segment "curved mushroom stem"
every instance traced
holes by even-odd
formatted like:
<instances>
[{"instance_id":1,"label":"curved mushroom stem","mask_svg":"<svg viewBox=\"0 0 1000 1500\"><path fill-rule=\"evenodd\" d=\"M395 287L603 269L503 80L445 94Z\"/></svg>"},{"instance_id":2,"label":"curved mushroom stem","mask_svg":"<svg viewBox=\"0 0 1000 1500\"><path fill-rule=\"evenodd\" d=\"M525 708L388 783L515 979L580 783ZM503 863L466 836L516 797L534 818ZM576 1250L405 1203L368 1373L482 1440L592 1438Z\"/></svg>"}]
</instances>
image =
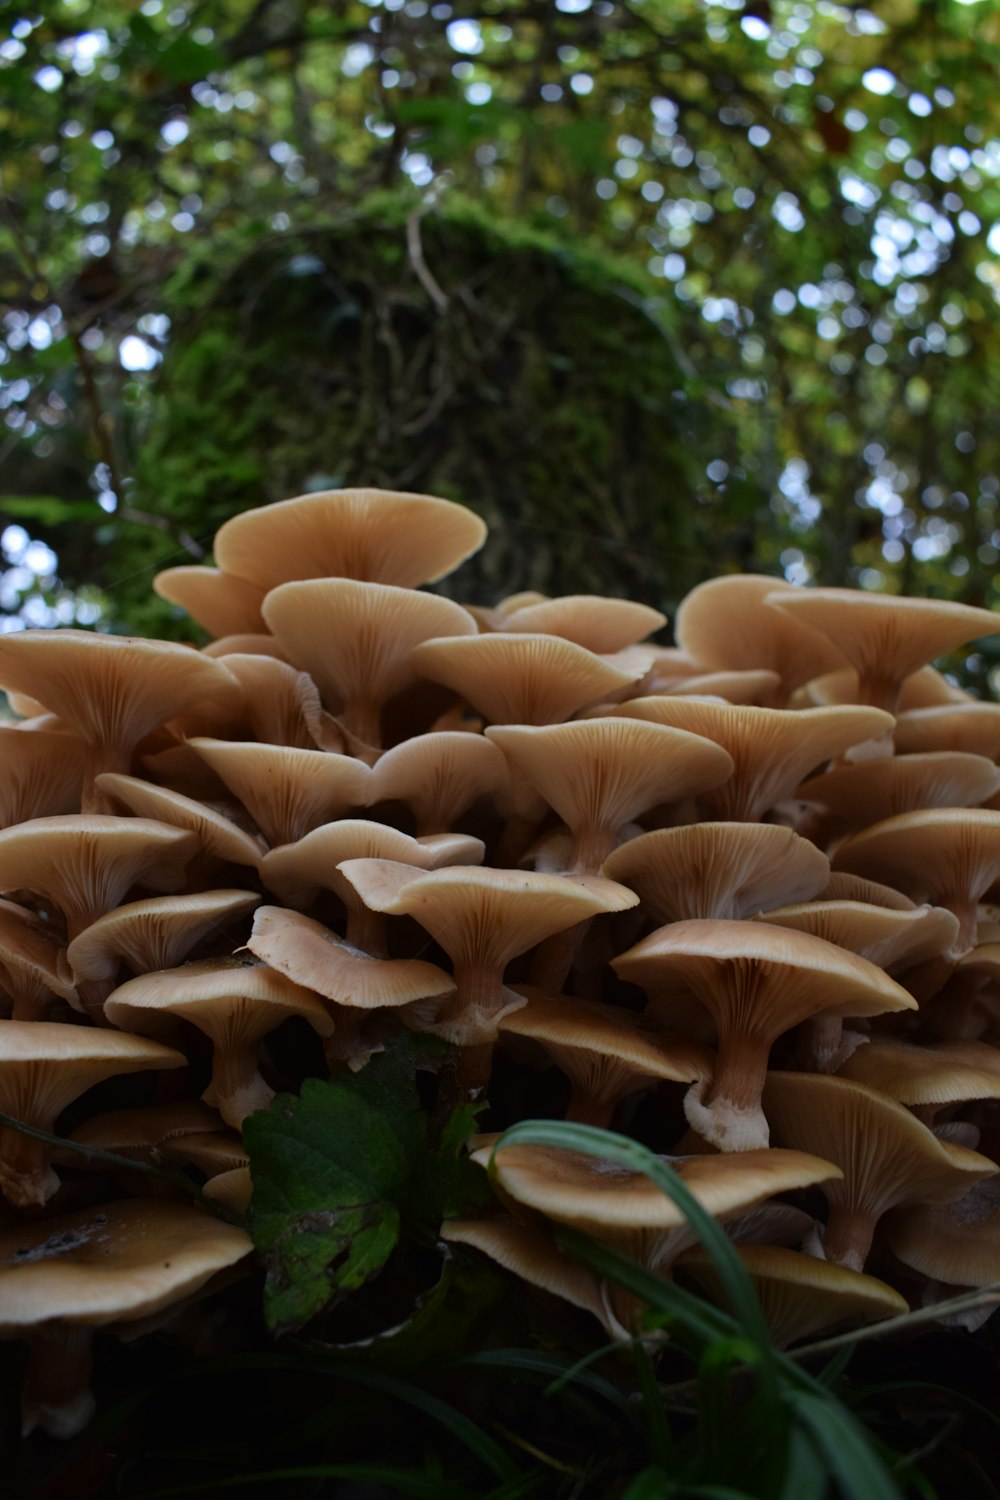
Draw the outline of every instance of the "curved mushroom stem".
<instances>
[{"instance_id":1,"label":"curved mushroom stem","mask_svg":"<svg viewBox=\"0 0 1000 1500\"><path fill-rule=\"evenodd\" d=\"M767 1147L769 1143L769 1126L760 1106L769 1055L770 1040L740 1034L720 1035L719 1051L713 1078L708 1084L704 1081L694 1084L685 1096L684 1111L690 1125L707 1140L724 1152L742 1151Z\"/></svg>"},{"instance_id":2,"label":"curved mushroom stem","mask_svg":"<svg viewBox=\"0 0 1000 1500\"><path fill-rule=\"evenodd\" d=\"M218 1109L224 1120L235 1129L240 1130L247 1115L268 1107L275 1094L259 1073L256 1039L225 1046L217 1043L214 1051L212 1077L208 1087L201 1096L204 1101Z\"/></svg>"},{"instance_id":3,"label":"curved mushroom stem","mask_svg":"<svg viewBox=\"0 0 1000 1500\"><path fill-rule=\"evenodd\" d=\"M21 1396L21 1433L25 1438L37 1429L52 1437L66 1439L74 1437L87 1426L95 1411L95 1399L90 1389L92 1338L92 1329L53 1322L40 1325L25 1335L28 1351Z\"/></svg>"},{"instance_id":4,"label":"curved mushroom stem","mask_svg":"<svg viewBox=\"0 0 1000 1500\"><path fill-rule=\"evenodd\" d=\"M348 904L346 912L346 941L352 947L375 958L388 958L387 921L385 913L375 911L365 906L355 898L356 903Z\"/></svg>"},{"instance_id":5,"label":"curved mushroom stem","mask_svg":"<svg viewBox=\"0 0 1000 1500\"><path fill-rule=\"evenodd\" d=\"M876 1220L870 1211L831 1204L828 1222L822 1238L822 1247L826 1259L849 1269L862 1271L869 1252L874 1234Z\"/></svg>"},{"instance_id":6,"label":"curved mushroom stem","mask_svg":"<svg viewBox=\"0 0 1000 1500\"><path fill-rule=\"evenodd\" d=\"M96 784L96 777L105 772L129 774L132 764L132 747L125 748L116 743L89 745L84 760L80 811L85 814L114 814L120 810L113 796Z\"/></svg>"},{"instance_id":7,"label":"curved mushroom stem","mask_svg":"<svg viewBox=\"0 0 1000 1500\"><path fill-rule=\"evenodd\" d=\"M369 764L374 764L381 754L382 735L381 716L381 705L369 700L355 699L345 704L343 711L337 717L338 726L345 732L352 754Z\"/></svg>"},{"instance_id":8,"label":"curved mushroom stem","mask_svg":"<svg viewBox=\"0 0 1000 1500\"><path fill-rule=\"evenodd\" d=\"M108 1028L111 1024L106 1017L104 1010L104 1002L116 987L115 978L108 980L82 980L77 985L77 994L81 1003L80 1008L95 1025Z\"/></svg>"},{"instance_id":9,"label":"curved mushroom stem","mask_svg":"<svg viewBox=\"0 0 1000 1500\"><path fill-rule=\"evenodd\" d=\"M557 994L565 983L571 971L578 949L585 939L594 919L589 918L551 936L539 944L534 953L530 968L530 984Z\"/></svg>"},{"instance_id":10,"label":"curved mushroom stem","mask_svg":"<svg viewBox=\"0 0 1000 1500\"><path fill-rule=\"evenodd\" d=\"M19 1207L40 1206L47 1202L59 1189L60 1181L50 1164L49 1158L50 1148L47 1144L8 1127L2 1127L0 1131L0 1190L9 1202ZM41 1129L51 1129L52 1121L30 1121Z\"/></svg>"}]
</instances>

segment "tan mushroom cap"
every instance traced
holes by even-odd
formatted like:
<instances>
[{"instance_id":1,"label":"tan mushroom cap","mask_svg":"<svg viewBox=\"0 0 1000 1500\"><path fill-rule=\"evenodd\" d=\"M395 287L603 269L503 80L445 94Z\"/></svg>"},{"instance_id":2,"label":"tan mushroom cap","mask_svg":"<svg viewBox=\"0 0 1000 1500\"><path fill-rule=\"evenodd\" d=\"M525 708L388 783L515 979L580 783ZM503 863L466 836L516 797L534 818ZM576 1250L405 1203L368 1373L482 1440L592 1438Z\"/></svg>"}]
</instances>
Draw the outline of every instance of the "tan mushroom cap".
<instances>
[{"instance_id":1,"label":"tan mushroom cap","mask_svg":"<svg viewBox=\"0 0 1000 1500\"><path fill-rule=\"evenodd\" d=\"M923 752L963 752L980 755L995 761L1000 755L1000 704L971 702L918 709L899 713L893 739L899 755Z\"/></svg>"},{"instance_id":2,"label":"tan mushroom cap","mask_svg":"<svg viewBox=\"0 0 1000 1500\"><path fill-rule=\"evenodd\" d=\"M59 1319L92 1326L134 1319L160 1310L196 1290L217 1271L240 1260L253 1249L247 1233L189 1205L160 1199L131 1199L0 1231L0 1325L10 1330Z\"/></svg>"},{"instance_id":3,"label":"tan mushroom cap","mask_svg":"<svg viewBox=\"0 0 1000 1500\"><path fill-rule=\"evenodd\" d=\"M858 955L885 970L909 966L945 952L955 941L958 931L958 920L945 908L926 906L900 910L849 900L818 901L786 906L762 913L758 919L771 925L795 929L816 936Z\"/></svg>"},{"instance_id":4,"label":"tan mushroom cap","mask_svg":"<svg viewBox=\"0 0 1000 1500\"><path fill-rule=\"evenodd\" d=\"M70 939L118 904L130 887L139 883L153 890L170 891L183 882L185 868L198 846L194 835L153 820L95 814L37 819L0 831L0 891L27 890L43 897L62 912Z\"/></svg>"},{"instance_id":5,"label":"tan mushroom cap","mask_svg":"<svg viewBox=\"0 0 1000 1500\"><path fill-rule=\"evenodd\" d=\"M804 777L820 764L855 746L885 734L892 726L892 717L873 708L837 707L790 711L743 705L731 705L693 697L659 695L633 700L616 708L616 713L670 725L716 741L731 755L735 766L732 776L715 790L704 793L699 800L707 818L752 822L793 793Z\"/></svg>"},{"instance_id":6,"label":"tan mushroom cap","mask_svg":"<svg viewBox=\"0 0 1000 1500\"><path fill-rule=\"evenodd\" d=\"M68 1138L76 1143L132 1157L140 1161L155 1161L167 1143L191 1136L200 1136L210 1132L221 1132L222 1125L217 1113L201 1102L190 1099L182 1099L163 1104L114 1110L89 1118L73 1130ZM86 1159L74 1155L73 1165L88 1166Z\"/></svg>"},{"instance_id":7,"label":"tan mushroom cap","mask_svg":"<svg viewBox=\"0 0 1000 1500\"><path fill-rule=\"evenodd\" d=\"M924 1275L951 1286L982 1287L1000 1282L1000 1180L993 1177L975 1183L961 1196L946 1202L920 1202L893 1210L886 1218L886 1240L894 1255L906 1265Z\"/></svg>"},{"instance_id":8,"label":"tan mushroom cap","mask_svg":"<svg viewBox=\"0 0 1000 1500\"><path fill-rule=\"evenodd\" d=\"M1000 1098L1000 1049L975 1041L937 1043L919 1046L893 1039L873 1037L868 1044L856 1051L840 1068L839 1075L865 1084L909 1107L932 1106Z\"/></svg>"},{"instance_id":9,"label":"tan mushroom cap","mask_svg":"<svg viewBox=\"0 0 1000 1500\"><path fill-rule=\"evenodd\" d=\"M653 669L648 675L645 686L649 694L664 694L679 696L715 697L735 705L765 705L780 694L781 680L776 672L761 669L719 671L672 678Z\"/></svg>"},{"instance_id":10,"label":"tan mushroom cap","mask_svg":"<svg viewBox=\"0 0 1000 1500\"><path fill-rule=\"evenodd\" d=\"M666 616L646 605L626 599L592 595L571 595L532 602L505 612L499 628L509 632L550 634L571 641L597 654L614 653L639 642L666 624Z\"/></svg>"},{"instance_id":11,"label":"tan mushroom cap","mask_svg":"<svg viewBox=\"0 0 1000 1500\"><path fill-rule=\"evenodd\" d=\"M254 633L240 633L221 637L202 648L201 654L212 659L219 659L229 655L250 655L270 657L284 662L286 658L278 643L271 634L262 631Z\"/></svg>"},{"instance_id":12,"label":"tan mushroom cap","mask_svg":"<svg viewBox=\"0 0 1000 1500\"><path fill-rule=\"evenodd\" d=\"M414 649L411 659L415 669L423 676L452 688L494 724L558 724L586 705L609 696L639 680L645 668L625 672L610 665L599 656L561 638L539 634L496 633L425 641Z\"/></svg>"},{"instance_id":13,"label":"tan mushroom cap","mask_svg":"<svg viewBox=\"0 0 1000 1500\"><path fill-rule=\"evenodd\" d=\"M248 810L272 846L294 842L318 826L344 813L348 808L364 806L368 799L369 766L350 756L317 750L227 741L196 737L189 744Z\"/></svg>"},{"instance_id":14,"label":"tan mushroom cap","mask_svg":"<svg viewBox=\"0 0 1000 1500\"><path fill-rule=\"evenodd\" d=\"M0 722L0 828L43 816L66 814L79 811L84 767L87 751L84 742L74 734L33 729Z\"/></svg>"},{"instance_id":15,"label":"tan mushroom cap","mask_svg":"<svg viewBox=\"0 0 1000 1500\"><path fill-rule=\"evenodd\" d=\"M283 584L269 592L263 607L266 620L291 662L311 674L326 708L335 712L347 730L372 746L382 745L381 712L386 700L417 680L420 674L411 657L413 648L430 638L475 636L477 626L466 610L450 600L387 584L333 578Z\"/></svg>"},{"instance_id":16,"label":"tan mushroom cap","mask_svg":"<svg viewBox=\"0 0 1000 1500\"><path fill-rule=\"evenodd\" d=\"M549 993L530 986L513 986L514 993L524 995L528 1004L501 1019L499 1031L538 1042L572 1083L572 1094L567 1119L606 1127L618 1102L629 1094L647 1088L658 1079L690 1084L712 1073L713 1059L709 1050L682 1037L675 1037L654 1028L637 1015L615 1007Z\"/></svg>"},{"instance_id":17,"label":"tan mushroom cap","mask_svg":"<svg viewBox=\"0 0 1000 1500\"><path fill-rule=\"evenodd\" d=\"M619 847L602 865L603 874L637 891L644 909L657 922L663 923L691 918L741 918L761 911L778 901L807 900L819 894L829 876L829 859L811 843L782 825L729 822L704 822L640 835Z\"/></svg>"},{"instance_id":18,"label":"tan mushroom cap","mask_svg":"<svg viewBox=\"0 0 1000 1500\"><path fill-rule=\"evenodd\" d=\"M915 899L946 907L958 917L961 928L955 945L956 957L975 943L976 904L1000 876L1000 811L940 808L903 814L883 820L840 845L833 856L834 868L900 886Z\"/></svg>"},{"instance_id":19,"label":"tan mushroom cap","mask_svg":"<svg viewBox=\"0 0 1000 1500\"><path fill-rule=\"evenodd\" d=\"M907 1301L886 1283L857 1271L787 1248L764 1245L737 1245L737 1252L750 1278L773 1341L780 1348L845 1323L858 1324L876 1322L908 1312ZM725 1303L724 1291L712 1261L699 1246L685 1252L678 1263L716 1302Z\"/></svg>"},{"instance_id":20,"label":"tan mushroom cap","mask_svg":"<svg viewBox=\"0 0 1000 1500\"><path fill-rule=\"evenodd\" d=\"M906 755L837 767L800 785L795 795L798 799L818 803L857 829L899 814L936 807L973 807L1000 791L1000 769L984 757L955 751Z\"/></svg>"},{"instance_id":21,"label":"tan mushroom cap","mask_svg":"<svg viewBox=\"0 0 1000 1500\"><path fill-rule=\"evenodd\" d=\"M238 1133L216 1129L211 1131L179 1134L166 1141L163 1150L169 1160L182 1164L195 1166L210 1179L228 1172L248 1168L249 1158Z\"/></svg>"},{"instance_id":22,"label":"tan mushroom cap","mask_svg":"<svg viewBox=\"0 0 1000 1500\"><path fill-rule=\"evenodd\" d=\"M101 1080L120 1074L184 1066L187 1060L176 1050L142 1038L105 1029L39 1021L28 1022L0 1020L0 1110L30 1126L51 1132L58 1117L66 1106ZM9 1201L18 1205L42 1204L58 1189L59 1180L49 1165L49 1147L5 1126L0 1129L0 1188Z\"/></svg>"},{"instance_id":23,"label":"tan mushroom cap","mask_svg":"<svg viewBox=\"0 0 1000 1500\"><path fill-rule=\"evenodd\" d=\"M42 1020L54 996L75 1006L77 1000L73 979L61 935L33 912L12 902L0 899L0 994L6 994L12 1004L11 1015L14 1020Z\"/></svg>"},{"instance_id":24,"label":"tan mushroom cap","mask_svg":"<svg viewBox=\"0 0 1000 1500\"><path fill-rule=\"evenodd\" d=\"M369 791L370 803L401 800L413 811L418 834L430 834L448 829L480 796L502 805L510 800L510 780L506 761L497 747L483 736L459 731L439 731L415 736L386 751L374 766Z\"/></svg>"},{"instance_id":25,"label":"tan mushroom cap","mask_svg":"<svg viewBox=\"0 0 1000 1500\"><path fill-rule=\"evenodd\" d=\"M569 869L594 873L613 848L622 827L656 804L675 801L718 787L732 773L733 759L718 745L699 736L640 720L610 717L547 726L513 725L489 728L484 732L570 828L574 840Z\"/></svg>"},{"instance_id":26,"label":"tan mushroom cap","mask_svg":"<svg viewBox=\"0 0 1000 1500\"><path fill-rule=\"evenodd\" d=\"M939 1139L906 1108L866 1085L845 1078L814 1074L771 1073L764 1092L765 1107L777 1138L805 1150L821 1150L842 1169L843 1179L823 1186L830 1209L822 1245L827 1259L862 1271L879 1217L894 1206L927 1197L948 1199L961 1196L974 1181L1000 1171L994 1163L973 1151Z\"/></svg>"},{"instance_id":27,"label":"tan mushroom cap","mask_svg":"<svg viewBox=\"0 0 1000 1500\"><path fill-rule=\"evenodd\" d=\"M899 694L898 713L945 704L966 703L972 701L967 693L953 684L941 673L931 666L925 666L903 679ZM802 695L802 706L816 706L831 704L858 702L858 674L855 668L848 667L819 677L804 685L796 695L796 700ZM797 701L792 706L800 706Z\"/></svg>"},{"instance_id":28,"label":"tan mushroom cap","mask_svg":"<svg viewBox=\"0 0 1000 1500\"><path fill-rule=\"evenodd\" d=\"M449 867L426 873L386 860L349 860L340 868L365 902L375 910L412 917L431 934L452 960L458 991L440 1009L434 1029L446 1039L462 1044L492 1043L496 1034L496 1023L511 998L503 989L502 976L508 962L550 936L602 912L628 910L638 899L625 888L595 877L576 878L480 867Z\"/></svg>"},{"instance_id":29,"label":"tan mushroom cap","mask_svg":"<svg viewBox=\"0 0 1000 1500\"><path fill-rule=\"evenodd\" d=\"M831 870L826 884L816 898L825 901L849 900L885 907L889 909L903 911L916 909L916 903L902 893L887 885L845 872Z\"/></svg>"},{"instance_id":30,"label":"tan mushroom cap","mask_svg":"<svg viewBox=\"0 0 1000 1500\"><path fill-rule=\"evenodd\" d=\"M265 849L264 843L248 834L229 818L189 796L133 777L106 772L100 779L101 786L107 793L139 817L157 819L160 823L195 833L204 852L223 862L256 867Z\"/></svg>"},{"instance_id":31,"label":"tan mushroom cap","mask_svg":"<svg viewBox=\"0 0 1000 1500\"><path fill-rule=\"evenodd\" d=\"M808 625L830 639L858 672L860 701L892 712L897 706L902 681L935 658L970 641L1000 630L1000 617L991 611L947 601L885 595L838 588L810 588L779 591L767 597L767 604L789 615L794 623Z\"/></svg>"},{"instance_id":32,"label":"tan mushroom cap","mask_svg":"<svg viewBox=\"0 0 1000 1500\"><path fill-rule=\"evenodd\" d=\"M263 632L264 628L260 609L264 594L263 589L243 579L213 567L197 565L186 565L162 570L153 579L153 591L161 598L179 606L214 638Z\"/></svg>"},{"instance_id":33,"label":"tan mushroom cap","mask_svg":"<svg viewBox=\"0 0 1000 1500\"><path fill-rule=\"evenodd\" d=\"M266 1107L273 1095L257 1069L257 1044L263 1036L292 1016L302 1017L321 1036L330 1036L334 1024L320 998L256 959L234 958L205 960L131 979L112 993L105 1003L105 1014L113 1024L156 1034L162 1030L166 1014L191 1022L211 1039L214 1048L212 1080L201 1098L218 1109L227 1123L238 1129L249 1112Z\"/></svg>"},{"instance_id":34,"label":"tan mushroom cap","mask_svg":"<svg viewBox=\"0 0 1000 1500\"><path fill-rule=\"evenodd\" d=\"M72 942L65 953L76 980L112 980L123 960L135 974L176 966L208 933L225 930L262 900L257 893L233 888L137 900L114 909L86 928Z\"/></svg>"},{"instance_id":35,"label":"tan mushroom cap","mask_svg":"<svg viewBox=\"0 0 1000 1500\"><path fill-rule=\"evenodd\" d=\"M343 738L330 718L323 710L318 690L311 678L288 663L269 656L236 653L222 656L219 660L240 684L244 691L246 703L246 721L253 737L260 742L309 749L343 750Z\"/></svg>"},{"instance_id":36,"label":"tan mushroom cap","mask_svg":"<svg viewBox=\"0 0 1000 1500\"><path fill-rule=\"evenodd\" d=\"M68 630L29 630L9 634L0 639L0 687L29 692L73 727L89 747L84 773L83 810L102 811L92 780L101 771L128 771L135 747L145 735L185 710L239 708L243 691L224 667L188 647L172 643Z\"/></svg>"},{"instance_id":37,"label":"tan mushroom cap","mask_svg":"<svg viewBox=\"0 0 1000 1500\"><path fill-rule=\"evenodd\" d=\"M915 1008L915 1000L876 966L817 937L756 922L691 920L663 927L611 963L620 978L639 984L652 995L650 1010L657 1013L657 996L665 990L672 1001L688 992L712 1015L719 1039L718 1056L710 1086L696 1085L685 1099L685 1111L692 1128L723 1151L742 1151L768 1143L768 1124L760 1105L770 1048L778 1036L811 1017L822 1014L865 1015Z\"/></svg>"},{"instance_id":38,"label":"tan mushroom cap","mask_svg":"<svg viewBox=\"0 0 1000 1500\"><path fill-rule=\"evenodd\" d=\"M795 587L761 575L737 574L713 579L694 588L681 603L675 617L674 632L678 645L707 669L766 669L778 672L787 693L812 678L844 665L845 657L829 639L805 623L793 622L764 602L769 596Z\"/></svg>"},{"instance_id":39,"label":"tan mushroom cap","mask_svg":"<svg viewBox=\"0 0 1000 1500\"><path fill-rule=\"evenodd\" d=\"M484 544L487 526L468 508L433 496L368 488L316 492L244 512L228 520L215 535L214 552L218 566L269 590L286 581L330 577L343 577L415 588L446 576Z\"/></svg>"},{"instance_id":40,"label":"tan mushroom cap","mask_svg":"<svg viewBox=\"0 0 1000 1500\"><path fill-rule=\"evenodd\" d=\"M441 1238L449 1243L466 1245L483 1253L500 1266L531 1285L556 1296L578 1308L593 1314L612 1337L620 1337L625 1332L609 1317L598 1277L585 1267L571 1260L560 1252L550 1231L539 1225L523 1224L511 1219L446 1220L440 1228Z\"/></svg>"},{"instance_id":41,"label":"tan mushroom cap","mask_svg":"<svg viewBox=\"0 0 1000 1500\"><path fill-rule=\"evenodd\" d=\"M250 1206L253 1190L253 1184L249 1166L239 1166L216 1174L210 1177L203 1187L204 1196L223 1205L237 1215L244 1216Z\"/></svg>"}]
</instances>

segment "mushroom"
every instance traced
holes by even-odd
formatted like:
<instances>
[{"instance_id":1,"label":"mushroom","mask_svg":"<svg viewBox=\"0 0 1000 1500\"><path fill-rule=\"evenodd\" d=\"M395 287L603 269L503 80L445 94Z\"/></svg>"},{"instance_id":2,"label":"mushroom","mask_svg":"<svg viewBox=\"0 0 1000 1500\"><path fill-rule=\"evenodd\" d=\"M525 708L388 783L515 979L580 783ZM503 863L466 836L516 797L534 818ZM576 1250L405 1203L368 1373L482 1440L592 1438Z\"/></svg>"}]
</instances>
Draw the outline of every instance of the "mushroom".
<instances>
[{"instance_id":1,"label":"mushroom","mask_svg":"<svg viewBox=\"0 0 1000 1500\"><path fill-rule=\"evenodd\" d=\"M56 997L79 1009L79 1003L61 935L35 913L12 902L0 900L0 993L5 994L10 1004L10 1018L21 1021L44 1020Z\"/></svg>"},{"instance_id":2,"label":"mushroom","mask_svg":"<svg viewBox=\"0 0 1000 1500\"><path fill-rule=\"evenodd\" d=\"M218 775L247 808L271 845L292 843L321 824L341 815L349 808L362 806L367 802L370 768L354 757L323 751L194 737L188 743Z\"/></svg>"},{"instance_id":3,"label":"mushroom","mask_svg":"<svg viewBox=\"0 0 1000 1500\"><path fill-rule=\"evenodd\" d=\"M938 1284L943 1284L951 1296L961 1288L995 1287L1000 1280L1000 1181L993 1177L974 1183L962 1196L946 1201L919 1202L895 1209L886 1216L886 1239L890 1249L903 1264L934 1281L927 1302L939 1301ZM943 1322L975 1331L996 1311L998 1303L994 1300L979 1308L941 1318Z\"/></svg>"},{"instance_id":4,"label":"mushroom","mask_svg":"<svg viewBox=\"0 0 1000 1500\"><path fill-rule=\"evenodd\" d=\"M984 757L954 751L907 755L837 767L802 784L795 793L797 799L824 805L847 829L862 828L892 816L935 807L971 807L984 802L1000 789L1000 769Z\"/></svg>"},{"instance_id":5,"label":"mushroom","mask_svg":"<svg viewBox=\"0 0 1000 1500\"><path fill-rule=\"evenodd\" d=\"M260 607L265 593L259 586L217 568L198 565L185 565L164 570L155 575L152 584L154 592L161 598L180 607L214 638L258 633L264 630Z\"/></svg>"},{"instance_id":6,"label":"mushroom","mask_svg":"<svg viewBox=\"0 0 1000 1500\"><path fill-rule=\"evenodd\" d=\"M369 792L370 803L401 801L413 812L418 837L450 828L478 798L489 797L495 804L510 801L510 780L506 762L496 746L480 735L457 731L440 731L414 736L383 753L373 769Z\"/></svg>"},{"instance_id":7,"label":"mushroom","mask_svg":"<svg viewBox=\"0 0 1000 1500\"><path fill-rule=\"evenodd\" d=\"M214 809L184 794L151 784L135 777L106 773L98 781L107 794L140 817L156 819L161 823L189 831L197 835L205 860L209 864L229 863L256 868L266 847L262 838L256 838Z\"/></svg>"},{"instance_id":8,"label":"mushroom","mask_svg":"<svg viewBox=\"0 0 1000 1500\"><path fill-rule=\"evenodd\" d=\"M640 641L666 624L666 616L646 605L625 599L591 595L569 595L547 599L536 599L504 612L497 628L507 632L548 634L568 640L596 654L617 653Z\"/></svg>"},{"instance_id":9,"label":"mushroom","mask_svg":"<svg viewBox=\"0 0 1000 1500\"><path fill-rule=\"evenodd\" d=\"M238 918L246 916L262 899L257 893L236 889L217 890L144 899L117 907L83 930L70 944L65 954L77 982L88 981L91 985L106 983L110 992L122 961L137 975L178 965L196 944L212 932L222 932Z\"/></svg>"},{"instance_id":10,"label":"mushroom","mask_svg":"<svg viewBox=\"0 0 1000 1500\"><path fill-rule=\"evenodd\" d=\"M247 654L227 654L218 659L243 687L246 703L246 718L253 737L260 742L309 749L321 749L338 752L343 749L343 737L332 719L323 709L318 689L309 675L287 663L268 656Z\"/></svg>"},{"instance_id":11,"label":"mushroom","mask_svg":"<svg viewBox=\"0 0 1000 1500\"><path fill-rule=\"evenodd\" d=\"M0 723L0 828L12 825L38 817L71 813L79 810L86 746L75 734L30 728Z\"/></svg>"}]
</instances>

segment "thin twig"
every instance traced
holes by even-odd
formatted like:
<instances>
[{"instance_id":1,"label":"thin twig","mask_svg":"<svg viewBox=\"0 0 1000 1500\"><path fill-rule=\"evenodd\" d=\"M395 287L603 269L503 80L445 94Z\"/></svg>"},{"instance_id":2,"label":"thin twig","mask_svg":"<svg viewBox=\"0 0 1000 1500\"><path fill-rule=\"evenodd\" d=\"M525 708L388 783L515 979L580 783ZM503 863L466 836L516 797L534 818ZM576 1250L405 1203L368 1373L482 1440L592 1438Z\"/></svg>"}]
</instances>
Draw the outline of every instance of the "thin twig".
<instances>
[{"instance_id":1,"label":"thin twig","mask_svg":"<svg viewBox=\"0 0 1000 1500\"><path fill-rule=\"evenodd\" d=\"M423 200L407 218L406 229L408 258L414 272L433 302L438 313L443 314L449 306L449 297L443 290L428 267L424 255L421 232L421 219L437 206L442 193L450 183L450 174L445 173L435 178Z\"/></svg>"}]
</instances>

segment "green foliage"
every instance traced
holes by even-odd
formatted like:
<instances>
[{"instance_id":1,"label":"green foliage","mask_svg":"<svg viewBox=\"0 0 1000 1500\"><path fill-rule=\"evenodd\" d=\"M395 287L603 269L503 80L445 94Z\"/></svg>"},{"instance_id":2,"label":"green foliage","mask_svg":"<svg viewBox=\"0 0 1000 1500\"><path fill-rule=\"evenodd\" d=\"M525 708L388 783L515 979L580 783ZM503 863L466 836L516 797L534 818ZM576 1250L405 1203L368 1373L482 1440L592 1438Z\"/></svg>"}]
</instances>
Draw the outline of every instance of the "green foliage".
<instances>
[{"instance_id":1,"label":"green foliage","mask_svg":"<svg viewBox=\"0 0 1000 1500\"><path fill-rule=\"evenodd\" d=\"M279 1094L268 1110L252 1115L243 1129L254 1185L248 1224L267 1268L263 1307L269 1327L278 1332L301 1328L337 1297L358 1289L385 1265L399 1240L402 1220L432 1236L445 1212L454 1212L463 1198L474 1204L482 1196L481 1175L467 1162L459 1162L459 1151L473 1124L473 1114L463 1106L449 1121L437 1146L432 1146L414 1078L416 1068L438 1058L441 1045L407 1033L363 1070L327 1081L306 1079L300 1097Z\"/></svg>"}]
</instances>

